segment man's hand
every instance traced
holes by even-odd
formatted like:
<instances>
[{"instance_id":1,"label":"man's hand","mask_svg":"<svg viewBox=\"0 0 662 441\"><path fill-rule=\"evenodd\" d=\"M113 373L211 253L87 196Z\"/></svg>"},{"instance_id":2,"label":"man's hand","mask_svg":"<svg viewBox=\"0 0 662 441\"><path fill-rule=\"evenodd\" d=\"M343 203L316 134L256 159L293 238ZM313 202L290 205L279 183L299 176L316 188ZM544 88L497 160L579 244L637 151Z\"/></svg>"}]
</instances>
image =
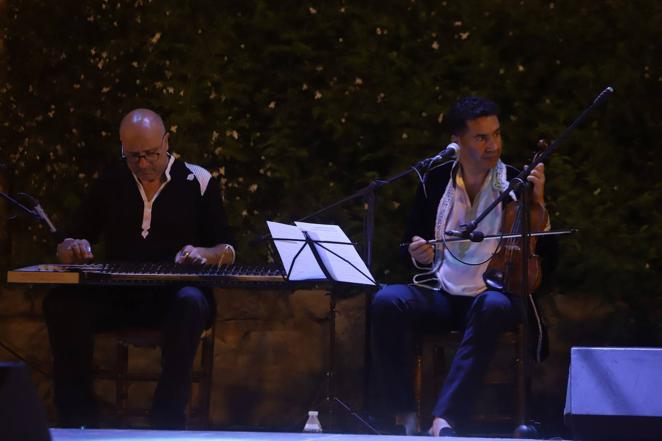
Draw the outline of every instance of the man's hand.
<instances>
[{"instance_id":1,"label":"man's hand","mask_svg":"<svg viewBox=\"0 0 662 441\"><path fill-rule=\"evenodd\" d=\"M94 258L90 244L87 239L79 239L67 238L57 246L56 256L61 263L68 264L77 264L89 262Z\"/></svg>"},{"instance_id":2,"label":"man's hand","mask_svg":"<svg viewBox=\"0 0 662 441\"><path fill-rule=\"evenodd\" d=\"M419 263L425 265L429 265L433 262L434 258L434 247L430 244L424 239L418 236L413 236L408 248L409 254Z\"/></svg>"},{"instance_id":3,"label":"man's hand","mask_svg":"<svg viewBox=\"0 0 662 441\"><path fill-rule=\"evenodd\" d=\"M191 245L186 245L179 251L175 257L175 263L188 264L196 264L200 265L209 264L219 265L224 264L230 264L234 262L235 255L234 250L230 245L224 244L220 244L213 247L195 247Z\"/></svg>"},{"instance_id":4,"label":"man's hand","mask_svg":"<svg viewBox=\"0 0 662 441\"><path fill-rule=\"evenodd\" d=\"M203 255L202 248L194 247L191 245L186 245L179 251L175 257L175 263L188 264L196 264L203 265L207 263L207 258Z\"/></svg>"},{"instance_id":5,"label":"man's hand","mask_svg":"<svg viewBox=\"0 0 662 441\"><path fill-rule=\"evenodd\" d=\"M533 169L527 178L527 181L533 184L532 198L534 203L538 205L544 206L544 189L545 179L544 164L540 163Z\"/></svg>"}]
</instances>

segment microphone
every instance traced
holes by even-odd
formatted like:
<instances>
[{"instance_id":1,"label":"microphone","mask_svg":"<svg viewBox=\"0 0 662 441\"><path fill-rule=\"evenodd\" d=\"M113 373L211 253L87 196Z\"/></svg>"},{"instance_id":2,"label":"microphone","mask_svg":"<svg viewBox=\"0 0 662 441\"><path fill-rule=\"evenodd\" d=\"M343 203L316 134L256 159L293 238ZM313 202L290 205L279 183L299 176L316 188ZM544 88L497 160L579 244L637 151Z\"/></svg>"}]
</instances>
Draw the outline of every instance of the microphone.
<instances>
[{"instance_id":1,"label":"microphone","mask_svg":"<svg viewBox=\"0 0 662 441\"><path fill-rule=\"evenodd\" d=\"M441 151L435 156L429 159L430 164L440 161L449 159L457 157L460 150L460 146L456 143L452 141L446 148Z\"/></svg>"},{"instance_id":2,"label":"microphone","mask_svg":"<svg viewBox=\"0 0 662 441\"><path fill-rule=\"evenodd\" d=\"M50 233L54 234L58 234L57 229L51 221L37 199L29 194L25 193L19 193L19 195L26 199L28 202L27 204L31 206L32 210L26 207L21 207L25 210L32 216L36 219L44 223L48 228Z\"/></svg>"},{"instance_id":3,"label":"microphone","mask_svg":"<svg viewBox=\"0 0 662 441\"><path fill-rule=\"evenodd\" d=\"M611 86L607 86L594 100L593 105L595 105L599 104L612 94L613 94L614 90Z\"/></svg>"},{"instance_id":4,"label":"microphone","mask_svg":"<svg viewBox=\"0 0 662 441\"><path fill-rule=\"evenodd\" d=\"M64 235L59 231L57 229L37 200L35 200L35 204L33 208L34 211L42 221L46 224L48 228L50 233L54 236L58 243L64 241Z\"/></svg>"},{"instance_id":5,"label":"microphone","mask_svg":"<svg viewBox=\"0 0 662 441\"><path fill-rule=\"evenodd\" d=\"M467 239L473 242L481 242L484 240L485 236L483 232L477 230L469 232L456 230L448 230L444 233L449 236L458 238Z\"/></svg>"}]
</instances>

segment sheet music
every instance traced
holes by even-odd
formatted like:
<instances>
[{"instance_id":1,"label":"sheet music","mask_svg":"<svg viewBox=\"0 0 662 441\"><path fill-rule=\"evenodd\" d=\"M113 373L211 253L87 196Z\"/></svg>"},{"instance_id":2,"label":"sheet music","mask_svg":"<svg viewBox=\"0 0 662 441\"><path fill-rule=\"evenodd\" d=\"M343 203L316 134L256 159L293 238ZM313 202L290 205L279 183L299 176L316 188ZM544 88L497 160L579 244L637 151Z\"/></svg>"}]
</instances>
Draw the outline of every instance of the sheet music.
<instances>
[{"instance_id":1,"label":"sheet music","mask_svg":"<svg viewBox=\"0 0 662 441\"><path fill-rule=\"evenodd\" d=\"M342 243L321 243L315 245L319 255L327 270L335 281L369 285L376 285L375 280L354 246L346 235L338 225L319 224L300 222L295 222L296 226L303 231L307 232L312 240L336 242ZM342 259L338 256L342 256L345 260Z\"/></svg>"},{"instance_id":2,"label":"sheet music","mask_svg":"<svg viewBox=\"0 0 662 441\"><path fill-rule=\"evenodd\" d=\"M274 240L274 242L284 267L286 273L292 269L288 279L294 281L307 280L325 280L326 276L320 267L308 244L302 241L305 237L301 230L296 226L269 221L266 222L273 238L284 239L298 239L293 241L281 240ZM301 247L305 247L298 256L297 255ZM291 266L296 256L296 260L293 267Z\"/></svg>"}]
</instances>

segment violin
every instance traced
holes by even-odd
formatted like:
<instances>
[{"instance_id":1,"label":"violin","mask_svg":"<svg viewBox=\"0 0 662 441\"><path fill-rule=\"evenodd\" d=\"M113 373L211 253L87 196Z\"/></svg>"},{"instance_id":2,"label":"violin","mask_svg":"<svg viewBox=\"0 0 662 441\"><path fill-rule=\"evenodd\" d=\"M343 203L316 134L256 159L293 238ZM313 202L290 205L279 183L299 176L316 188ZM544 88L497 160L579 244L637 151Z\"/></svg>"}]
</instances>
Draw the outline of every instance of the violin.
<instances>
[{"instance_id":1,"label":"violin","mask_svg":"<svg viewBox=\"0 0 662 441\"><path fill-rule=\"evenodd\" d=\"M523 292L522 287L522 273L523 269L522 248L522 236L502 240L490 262L483 276L484 281L489 288L515 295L519 295ZM540 285L542 277L540 258L535 252L537 237L531 236L529 240L528 255L526 259L527 279L526 295L534 292ZM502 234L515 235L522 233L522 218L521 214L522 204L514 201L510 201L505 204L503 211L501 229ZM530 232L542 232L548 222L548 214L543 205L533 202L530 192L526 192L527 196L528 219ZM538 143L538 148L542 150L547 149L547 143L541 139Z\"/></svg>"}]
</instances>

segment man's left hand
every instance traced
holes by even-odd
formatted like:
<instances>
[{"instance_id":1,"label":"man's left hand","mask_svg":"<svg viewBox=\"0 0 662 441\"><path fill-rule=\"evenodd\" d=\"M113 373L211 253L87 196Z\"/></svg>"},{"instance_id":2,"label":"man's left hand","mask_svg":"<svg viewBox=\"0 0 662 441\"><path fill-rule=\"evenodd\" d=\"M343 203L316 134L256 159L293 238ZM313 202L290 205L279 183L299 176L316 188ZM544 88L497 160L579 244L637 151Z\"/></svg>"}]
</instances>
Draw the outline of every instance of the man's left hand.
<instances>
[{"instance_id":1,"label":"man's left hand","mask_svg":"<svg viewBox=\"0 0 662 441\"><path fill-rule=\"evenodd\" d=\"M207 263L207 259L203 256L200 249L191 245L186 245L179 251L175 257L175 263L182 264L194 264L203 265Z\"/></svg>"},{"instance_id":2,"label":"man's left hand","mask_svg":"<svg viewBox=\"0 0 662 441\"><path fill-rule=\"evenodd\" d=\"M533 184L532 198L534 203L544 206L544 189L545 179L544 164L540 163L533 169L527 178L527 180Z\"/></svg>"},{"instance_id":3,"label":"man's left hand","mask_svg":"<svg viewBox=\"0 0 662 441\"><path fill-rule=\"evenodd\" d=\"M175 263L192 264L197 264L202 265L206 264L213 265L219 265L224 264L228 265L233 263L235 258L235 253L234 249L231 245L222 243L211 247L196 247L189 244L185 246L179 251L175 257Z\"/></svg>"}]
</instances>

